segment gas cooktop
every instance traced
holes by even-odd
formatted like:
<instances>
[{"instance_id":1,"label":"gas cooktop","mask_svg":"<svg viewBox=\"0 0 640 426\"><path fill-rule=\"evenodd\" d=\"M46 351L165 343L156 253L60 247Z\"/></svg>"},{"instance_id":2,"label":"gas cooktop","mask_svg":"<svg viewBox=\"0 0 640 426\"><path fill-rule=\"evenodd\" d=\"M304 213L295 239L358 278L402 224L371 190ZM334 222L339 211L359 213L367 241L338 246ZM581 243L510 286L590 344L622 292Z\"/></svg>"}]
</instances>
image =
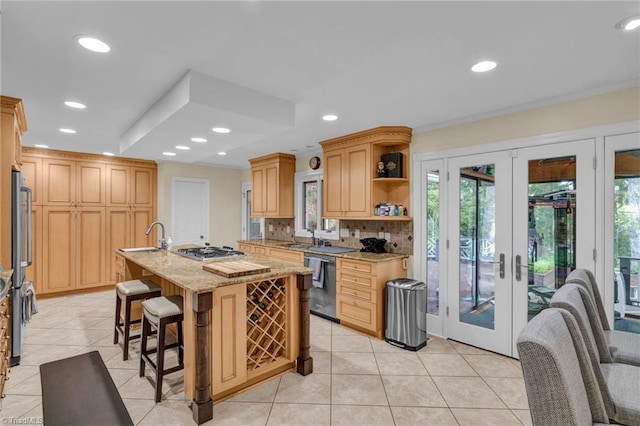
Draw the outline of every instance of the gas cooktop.
<instances>
[{"instance_id":1,"label":"gas cooktop","mask_svg":"<svg viewBox=\"0 0 640 426\"><path fill-rule=\"evenodd\" d=\"M183 248L174 250L173 253L189 258L197 260L204 260L218 258L231 257L244 255L244 253L227 246L219 247L205 246L207 247Z\"/></svg>"}]
</instances>

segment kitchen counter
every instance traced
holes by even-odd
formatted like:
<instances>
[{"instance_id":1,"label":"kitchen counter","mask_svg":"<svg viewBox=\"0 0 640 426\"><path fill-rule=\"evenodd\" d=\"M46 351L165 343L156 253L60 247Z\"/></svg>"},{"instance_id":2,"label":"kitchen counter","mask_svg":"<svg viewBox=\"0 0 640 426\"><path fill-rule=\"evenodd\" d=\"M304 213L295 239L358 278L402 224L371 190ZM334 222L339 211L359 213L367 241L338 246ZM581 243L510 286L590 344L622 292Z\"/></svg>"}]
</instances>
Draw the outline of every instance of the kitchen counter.
<instances>
[{"instance_id":1,"label":"kitchen counter","mask_svg":"<svg viewBox=\"0 0 640 426\"><path fill-rule=\"evenodd\" d=\"M201 261L191 259L166 251L158 250L156 251L126 252L117 251L117 253L126 259L140 265L146 270L177 285L182 288L194 293L210 292L219 287L259 280L266 280L272 278L299 274L304 275L313 273L312 269L282 262L271 261L263 258L259 258L248 255L237 257L220 258ZM203 270L201 265L208 263L231 261L240 259L270 267L270 272L234 278L228 278Z\"/></svg>"},{"instance_id":2,"label":"kitchen counter","mask_svg":"<svg viewBox=\"0 0 640 426\"><path fill-rule=\"evenodd\" d=\"M356 249L352 252L340 253L325 253L320 251L316 251L311 248L295 248L289 247L293 242L267 239L259 239L257 240L237 240L238 243L250 244L259 246L283 248L289 250L316 253L332 256L372 262L382 262L390 260L408 258L408 255L399 253L371 253L361 252Z\"/></svg>"},{"instance_id":3,"label":"kitchen counter","mask_svg":"<svg viewBox=\"0 0 640 426\"><path fill-rule=\"evenodd\" d=\"M3 270L3 271L0 275L1 280L0 283L0 302L2 302L9 292L11 285L11 278L13 273L13 269Z\"/></svg>"},{"instance_id":4,"label":"kitchen counter","mask_svg":"<svg viewBox=\"0 0 640 426\"><path fill-rule=\"evenodd\" d=\"M228 257L205 261L195 260L161 250L124 252L116 250L119 279L149 279L161 287L163 296L178 295L183 297L184 319L182 325L184 340L184 388L186 396L192 400L191 406L194 422L201 424L213 419L213 399L226 398L284 372L294 369L303 376L313 372L313 361L310 355L310 342L309 291L312 286L312 269L297 265L248 256ZM243 260L271 267L270 272L233 278L226 278L201 269L204 263L229 262Z\"/></svg>"}]
</instances>

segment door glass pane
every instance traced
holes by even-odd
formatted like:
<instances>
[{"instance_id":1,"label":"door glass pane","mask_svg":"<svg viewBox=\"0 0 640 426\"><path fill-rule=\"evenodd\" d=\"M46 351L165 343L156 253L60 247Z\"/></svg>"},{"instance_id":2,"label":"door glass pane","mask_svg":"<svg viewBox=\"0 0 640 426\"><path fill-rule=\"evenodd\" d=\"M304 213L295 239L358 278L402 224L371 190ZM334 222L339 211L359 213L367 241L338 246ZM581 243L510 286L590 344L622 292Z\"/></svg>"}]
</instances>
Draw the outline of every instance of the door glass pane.
<instances>
[{"instance_id":1,"label":"door glass pane","mask_svg":"<svg viewBox=\"0 0 640 426\"><path fill-rule=\"evenodd\" d=\"M614 265L615 269L614 292L614 329L640 333L640 197L640 150L620 151L615 154L614 209Z\"/></svg>"},{"instance_id":2,"label":"door glass pane","mask_svg":"<svg viewBox=\"0 0 640 426\"><path fill-rule=\"evenodd\" d=\"M439 170L427 172L427 239L427 257L426 261L427 271L427 313L438 316L439 312L439 292L440 288L439 275L439 243L440 221L439 209L440 205L440 195Z\"/></svg>"},{"instance_id":3,"label":"door glass pane","mask_svg":"<svg viewBox=\"0 0 640 426\"><path fill-rule=\"evenodd\" d=\"M556 289L563 285L569 272L575 268L576 220L576 158L571 156L530 160L528 164L528 262L522 266L528 268L521 273L528 275L528 320L532 318L548 306L551 298Z\"/></svg>"},{"instance_id":4,"label":"door glass pane","mask_svg":"<svg viewBox=\"0 0 640 426\"><path fill-rule=\"evenodd\" d=\"M494 257L495 235L495 164L490 164L460 169L460 206L459 303L460 321L489 329L494 329L495 278Z\"/></svg>"}]
</instances>

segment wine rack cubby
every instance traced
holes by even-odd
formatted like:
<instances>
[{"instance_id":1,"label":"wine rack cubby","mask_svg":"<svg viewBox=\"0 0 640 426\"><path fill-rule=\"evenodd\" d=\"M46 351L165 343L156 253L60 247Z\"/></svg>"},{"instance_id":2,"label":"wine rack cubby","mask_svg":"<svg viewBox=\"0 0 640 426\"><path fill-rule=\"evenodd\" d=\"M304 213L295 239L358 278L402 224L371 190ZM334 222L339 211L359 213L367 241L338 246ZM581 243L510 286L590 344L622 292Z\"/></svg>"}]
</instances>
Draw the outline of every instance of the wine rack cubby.
<instances>
[{"instance_id":1,"label":"wine rack cubby","mask_svg":"<svg viewBox=\"0 0 640 426\"><path fill-rule=\"evenodd\" d=\"M247 284L247 369L249 373L258 373L272 363L285 359L288 353L287 306L286 288L284 279L278 279L268 280Z\"/></svg>"}]
</instances>

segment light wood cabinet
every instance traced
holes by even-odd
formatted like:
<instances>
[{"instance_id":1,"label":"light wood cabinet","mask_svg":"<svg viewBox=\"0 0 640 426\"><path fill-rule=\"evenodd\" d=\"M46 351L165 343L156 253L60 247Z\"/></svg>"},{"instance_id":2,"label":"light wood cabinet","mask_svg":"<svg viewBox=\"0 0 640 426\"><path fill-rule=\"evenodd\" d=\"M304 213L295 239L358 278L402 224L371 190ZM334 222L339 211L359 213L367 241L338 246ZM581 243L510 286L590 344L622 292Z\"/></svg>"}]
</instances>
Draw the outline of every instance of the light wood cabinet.
<instances>
[{"instance_id":1,"label":"light wood cabinet","mask_svg":"<svg viewBox=\"0 0 640 426\"><path fill-rule=\"evenodd\" d=\"M110 164L106 166L107 184L107 207L114 207L141 208L153 208L155 204L156 172L156 168L138 167L134 167L118 164Z\"/></svg>"},{"instance_id":2,"label":"light wood cabinet","mask_svg":"<svg viewBox=\"0 0 640 426\"><path fill-rule=\"evenodd\" d=\"M212 326L213 369L212 373L213 379L212 388L215 393L222 392L246 382L247 376L247 301L246 284L218 287L213 293Z\"/></svg>"},{"instance_id":3,"label":"light wood cabinet","mask_svg":"<svg viewBox=\"0 0 640 426\"><path fill-rule=\"evenodd\" d=\"M111 158L94 155L42 149L24 148L23 166L26 180L34 189L34 263L27 271L27 277L35 282L40 294L82 291L86 289L111 285L120 281L117 272L117 259L114 252L117 248L155 245L155 232L145 236L146 227L155 219L156 191L156 166L154 162L139 160Z\"/></svg>"},{"instance_id":4,"label":"light wood cabinet","mask_svg":"<svg viewBox=\"0 0 640 426\"><path fill-rule=\"evenodd\" d=\"M406 270L403 265L405 259L393 259L382 262L372 262L342 258L337 258L337 275L336 306L337 316L343 324L379 338L383 338L385 325L384 321L386 308L385 304L384 289L386 282L391 279L406 277Z\"/></svg>"},{"instance_id":5,"label":"light wood cabinet","mask_svg":"<svg viewBox=\"0 0 640 426\"><path fill-rule=\"evenodd\" d=\"M295 156L288 154L276 153L249 160L251 165L252 183L252 193L251 216L256 217L281 218L294 218L294 190Z\"/></svg>"},{"instance_id":6,"label":"light wood cabinet","mask_svg":"<svg viewBox=\"0 0 640 426\"><path fill-rule=\"evenodd\" d=\"M33 205L43 205L42 192L42 179L43 175L42 166L42 158L26 155L22 155L22 162L21 171L25 180L26 185L32 189L32 201Z\"/></svg>"},{"instance_id":7,"label":"light wood cabinet","mask_svg":"<svg viewBox=\"0 0 640 426\"><path fill-rule=\"evenodd\" d=\"M283 261L295 264L299 266L304 266L304 253L301 251L285 249L286 248L278 248L272 247L268 248L267 257L274 260Z\"/></svg>"},{"instance_id":8,"label":"light wood cabinet","mask_svg":"<svg viewBox=\"0 0 640 426\"><path fill-rule=\"evenodd\" d=\"M16 98L0 96L0 202L0 245L0 263L6 266L11 265L12 252L11 254L11 175L12 170L20 170L21 164L21 142L22 134L27 130L27 126L22 101Z\"/></svg>"},{"instance_id":9,"label":"light wood cabinet","mask_svg":"<svg viewBox=\"0 0 640 426\"><path fill-rule=\"evenodd\" d=\"M374 220L411 220L411 216L376 216L374 206L379 203L384 202L402 205L409 209L410 191L409 168L409 147L412 131L407 127L380 127L325 141L320 143L323 148L324 165L323 174L323 216L327 218L346 218ZM403 178L377 178L377 165L382 155L390 152L401 152L403 156Z\"/></svg>"}]
</instances>

